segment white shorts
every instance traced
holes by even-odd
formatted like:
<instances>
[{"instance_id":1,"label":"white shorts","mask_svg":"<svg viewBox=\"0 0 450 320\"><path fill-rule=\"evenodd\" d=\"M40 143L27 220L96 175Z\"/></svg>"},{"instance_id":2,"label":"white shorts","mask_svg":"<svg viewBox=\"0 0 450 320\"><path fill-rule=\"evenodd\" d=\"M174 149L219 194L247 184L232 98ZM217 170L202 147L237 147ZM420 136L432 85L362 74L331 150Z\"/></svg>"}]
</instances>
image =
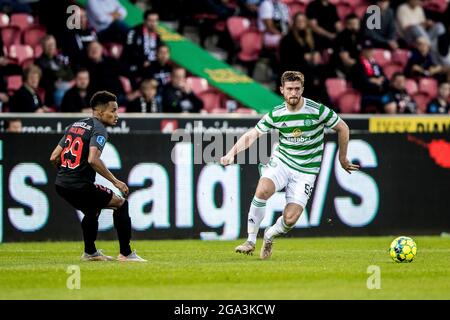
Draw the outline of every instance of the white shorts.
<instances>
[{"instance_id":1,"label":"white shorts","mask_svg":"<svg viewBox=\"0 0 450 320\"><path fill-rule=\"evenodd\" d=\"M261 167L261 177L267 178L273 181L277 192L283 190L281 189L286 188L286 203L295 203L305 208L312 193L316 177L316 175L299 172L292 169L276 157L272 157L268 164Z\"/></svg>"}]
</instances>

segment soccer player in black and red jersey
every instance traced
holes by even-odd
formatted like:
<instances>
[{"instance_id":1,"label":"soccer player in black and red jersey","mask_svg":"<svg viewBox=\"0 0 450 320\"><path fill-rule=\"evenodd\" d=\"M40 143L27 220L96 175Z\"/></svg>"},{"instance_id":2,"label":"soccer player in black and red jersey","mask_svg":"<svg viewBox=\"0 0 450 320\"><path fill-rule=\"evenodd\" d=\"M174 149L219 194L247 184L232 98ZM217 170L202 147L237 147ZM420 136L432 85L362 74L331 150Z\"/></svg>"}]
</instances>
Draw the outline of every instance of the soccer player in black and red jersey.
<instances>
[{"instance_id":1,"label":"soccer player in black and red jersey","mask_svg":"<svg viewBox=\"0 0 450 320\"><path fill-rule=\"evenodd\" d=\"M85 261L102 261L113 260L111 256L104 255L101 250L97 250L95 245L98 229L98 220L101 210L105 208L114 210L113 216L114 226L116 228L120 245L120 253L117 259L121 261L131 261L146 262L130 248L131 230L131 222L127 200L117 195L110 189L94 183L96 174L100 174L112 183L126 197L129 191L128 186L123 182L117 179L106 167L100 157L108 137L106 127L116 125L118 118L118 107L116 95L106 91L99 91L91 98L90 103L93 113L92 117L86 118L73 123L66 131L63 137L51 154L50 161L59 169L55 182L55 187L58 194L74 207L83 212L84 216L81 223L85 247L84 252L81 259Z\"/></svg>"}]
</instances>

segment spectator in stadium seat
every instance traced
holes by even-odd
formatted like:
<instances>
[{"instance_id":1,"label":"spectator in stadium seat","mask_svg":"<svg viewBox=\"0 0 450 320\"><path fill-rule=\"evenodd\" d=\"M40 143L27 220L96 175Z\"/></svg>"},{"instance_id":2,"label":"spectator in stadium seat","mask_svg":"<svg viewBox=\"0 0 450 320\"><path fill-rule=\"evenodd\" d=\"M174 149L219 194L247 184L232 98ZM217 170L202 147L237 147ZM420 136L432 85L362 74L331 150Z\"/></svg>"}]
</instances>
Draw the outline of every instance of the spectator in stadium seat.
<instances>
[{"instance_id":1,"label":"spectator in stadium seat","mask_svg":"<svg viewBox=\"0 0 450 320\"><path fill-rule=\"evenodd\" d=\"M357 62L361 52L361 44L363 40L363 36L361 31L360 20L355 14L351 14L346 17L345 22L345 29L337 35L336 40L335 50L333 56L333 62L338 72L341 72L348 78L353 67Z\"/></svg>"},{"instance_id":2,"label":"spectator in stadium seat","mask_svg":"<svg viewBox=\"0 0 450 320\"><path fill-rule=\"evenodd\" d=\"M109 42L123 43L124 40L129 29L125 22L123 21L127 15L127 10L122 6L118 0L87 0L87 12L89 23L96 31L100 42L104 43Z\"/></svg>"},{"instance_id":3,"label":"spectator in stadium seat","mask_svg":"<svg viewBox=\"0 0 450 320\"><path fill-rule=\"evenodd\" d=\"M151 113L155 113L162 112L161 104L160 101L160 97L157 96L158 86L158 82L153 79L146 79L141 82L140 88L140 92L141 96L130 102L127 107L126 112Z\"/></svg>"},{"instance_id":4,"label":"spectator in stadium seat","mask_svg":"<svg viewBox=\"0 0 450 320\"><path fill-rule=\"evenodd\" d=\"M6 121L6 132L13 133L21 133L22 129L22 123L21 119L17 118L13 119Z\"/></svg>"},{"instance_id":5,"label":"spectator in stadium seat","mask_svg":"<svg viewBox=\"0 0 450 320\"><path fill-rule=\"evenodd\" d=\"M405 71L408 77L433 77L440 81L445 81L447 76L445 68L441 65L436 64L432 56L430 47L430 43L426 37L419 37L415 43L415 48L411 50L411 55L405 68Z\"/></svg>"},{"instance_id":6,"label":"spectator in stadium seat","mask_svg":"<svg viewBox=\"0 0 450 320\"><path fill-rule=\"evenodd\" d=\"M397 31L395 18L394 11L390 7L390 0L378 0L374 2L380 9L380 28L368 28L368 20L371 15L372 14L366 13L362 20L362 29L364 32L364 37L369 39L373 42L375 47L379 48L383 48L391 50L396 50L399 46L397 39Z\"/></svg>"},{"instance_id":7,"label":"spectator in stadium seat","mask_svg":"<svg viewBox=\"0 0 450 320\"><path fill-rule=\"evenodd\" d=\"M92 92L104 90L110 91L117 96L119 105L124 105L126 101L125 93L119 77L123 72L120 65L112 58L107 57L103 55L103 47L99 42L93 41L88 45L87 52L88 57L86 61L82 63L81 67L85 67L89 71L90 77L90 88Z\"/></svg>"},{"instance_id":8,"label":"spectator in stadium seat","mask_svg":"<svg viewBox=\"0 0 450 320\"><path fill-rule=\"evenodd\" d=\"M90 112L91 110L89 103L93 93L89 89L89 83L90 77L89 72L86 68L82 68L77 70L75 78L75 83L65 94L63 98L62 103L60 108L61 112Z\"/></svg>"},{"instance_id":9,"label":"spectator in stadium seat","mask_svg":"<svg viewBox=\"0 0 450 320\"><path fill-rule=\"evenodd\" d=\"M280 41L283 35L284 35L288 32L289 24L289 10L286 4L285 4L280 0L265 0L259 5L258 18L258 28L263 34L263 38L264 46L270 48L274 48L278 47Z\"/></svg>"},{"instance_id":10,"label":"spectator in stadium seat","mask_svg":"<svg viewBox=\"0 0 450 320\"><path fill-rule=\"evenodd\" d=\"M81 59L85 58L87 54L87 48L88 44L94 41L98 40L97 35L94 29L89 26L86 11L80 8L80 29L76 28L68 31L65 37L64 36L63 47L64 53L68 55L70 59L71 63L75 64L79 63Z\"/></svg>"},{"instance_id":11,"label":"spectator in stadium seat","mask_svg":"<svg viewBox=\"0 0 450 320\"><path fill-rule=\"evenodd\" d=\"M51 112L52 110L43 104L41 99L37 91L42 74L41 70L38 66L32 65L24 69L23 78L23 84L21 88L16 91L10 100L10 112L34 112L38 113Z\"/></svg>"},{"instance_id":12,"label":"spectator in stadium seat","mask_svg":"<svg viewBox=\"0 0 450 320\"><path fill-rule=\"evenodd\" d=\"M41 56L35 60L35 64L41 68L42 72L42 76L40 84L41 88L45 89L46 94L45 99L45 104L49 106L58 106L59 108L63 96L70 86L69 82L73 79L73 74L70 66L68 57L58 53L56 39L51 35L46 35L41 41L43 52Z\"/></svg>"},{"instance_id":13,"label":"spectator in stadium seat","mask_svg":"<svg viewBox=\"0 0 450 320\"><path fill-rule=\"evenodd\" d=\"M129 31L127 35L127 38L122 56L123 61L127 65L129 77L133 79L137 82L142 75L143 70L148 67L157 60L157 52L158 48L162 43L157 31L159 20L159 16L157 12L152 10L148 10L143 14L144 23L138 25Z\"/></svg>"},{"instance_id":14,"label":"spectator in stadium seat","mask_svg":"<svg viewBox=\"0 0 450 320\"><path fill-rule=\"evenodd\" d=\"M429 43L433 43L436 39L444 30L442 23L438 23L426 18L422 2L421 0L409 0L397 8L397 20L400 34L409 45L414 44L419 37L425 37Z\"/></svg>"},{"instance_id":15,"label":"spectator in stadium seat","mask_svg":"<svg viewBox=\"0 0 450 320\"><path fill-rule=\"evenodd\" d=\"M335 5L329 2L329 0L314 0L307 5L306 14L310 22L312 29L317 36L318 40L317 47L322 50L333 47L334 41L336 37L338 32L342 31L343 27L340 21Z\"/></svg>"},{"instance_id":16,"label":"spectator in stadium seat","mask_svg":"<svg viewBox=\"0 0 450 320\"><path fill-rule=\"evenodd\" d=\"M170 82L171 73L173 68L172 64L170 60L170 51L169 47L165 45L161 45L158 49L157 54L157 60L148 67L144 69L143 74L143 79L153 79L157 80L160 87L164 86Z\"/></svg>"},{"instance_id":17,"label":"spectator in stadium seat","mask_svg":"<svg viewBox=\"0 0 450 320\"><path fill-rule=\"evenodd\" d=\"M258 11L260 4L264 1L262 0L238 0L238 4L240 9L240 16L243 16L248 18L252 18L256 19L258 15Z\"/></svg>"},{"instance_id":18,"label":"spectator in stadium seat","mask_svg":"<svg viewBox=\"0 0 450 320\"><path fill-rule=\"evenodd\" d=\"M435 57L436 61L439 64L443 65L444 68L450 68L450 16L447 25L446 32L441 34L438 38L437 40L436 49L432 50ZM450 10L450 6L449 4L449 8Z\"/></svg>"},{"instance_id":19,"label":"spectator in stadium seat","mask_svg":"<svg viewBox=\"0 0 450 320\"><path fill-rule=\"evenodd\" d=\"M432 114L450 114L450 83L446 82L444 82L440 84L438 92L438 96L432 100L431 100L427 106L427 113Z\"/></svg>"},{"instance_id":20,"label":"spectator in stadium seat","mask_svg":"<svg viewBox=\"0 0 450 320\"><path fill-rule=\"evenodd\" d=\"M383 96L382 101L384 112L390 114L413 114L417 113L417 106L415 102L410 95L406 92L406 78L404 74L397 72L399 73L394 73L391 80L390 87L385 95Z\"/></svg>"},{"instance_id":21,"label":"spectator in stadium seat","mask_svg":"<svg viewBox=\"0 0 450 320\"><path fill-rule=\"evenodd\" d=\"M307 63L311 63L315 55L320 54L316 49L316 40L313 32L308 24L308 20L305 14L298 12L293 18L293 23L288 33L280 40L280 56L281 72L292 70L303 70Z\"/></svg>"},{"instance_id":22,"label":"spectator in stadium seat","mask_svg":"<svg viewBox=\"0 0 450 320\"><path fill-rule=\"evenodd\" d=\"M186 80L186 70L183 68L177 67L173 69L171 77L171 82L163 89L162 108L163 112L170 113L176 113L185 112L196 113L200 111L203 107L203 102L193 93L191 88Z\"/></svg>"},{"instance_id":23,"label":"spectator in stadium seat","mask_svg":"<svg viewBox=\"0 0 450 320\"><path fill-rule=\"evenodd\" d=\"M370 39L365 39L361 45L362 47L362 51L357 63L353 68L351 72L351 80L354 88L360 91L362 96L361 103L362 112L382 112L383 108L381 99L386 91L389 84L380 65L376 63L373 54L374 46Z\"/></svg>"}]
</instances>

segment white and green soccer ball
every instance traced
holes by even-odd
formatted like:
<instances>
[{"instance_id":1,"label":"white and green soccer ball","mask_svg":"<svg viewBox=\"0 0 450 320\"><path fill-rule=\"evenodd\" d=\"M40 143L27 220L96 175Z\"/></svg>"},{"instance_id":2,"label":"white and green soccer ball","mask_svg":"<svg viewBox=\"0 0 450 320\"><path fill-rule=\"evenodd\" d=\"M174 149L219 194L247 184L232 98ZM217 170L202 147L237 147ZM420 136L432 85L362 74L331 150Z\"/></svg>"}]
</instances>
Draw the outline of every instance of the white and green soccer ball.
<instances>
[{"instance_id":1,"label":"white and green soccer ball","mask_svg":"<svg viewBox=\"0 0 450 320\"><path fill-rule=\"evenodd\" d=\"M393 240L390 246L389 252L391 257L394 261L399 263L402 262L412 262L415 257L417 253L417 246L415 242L412 238L404 236L400 236Z\"/></svg>"}]
</instances>

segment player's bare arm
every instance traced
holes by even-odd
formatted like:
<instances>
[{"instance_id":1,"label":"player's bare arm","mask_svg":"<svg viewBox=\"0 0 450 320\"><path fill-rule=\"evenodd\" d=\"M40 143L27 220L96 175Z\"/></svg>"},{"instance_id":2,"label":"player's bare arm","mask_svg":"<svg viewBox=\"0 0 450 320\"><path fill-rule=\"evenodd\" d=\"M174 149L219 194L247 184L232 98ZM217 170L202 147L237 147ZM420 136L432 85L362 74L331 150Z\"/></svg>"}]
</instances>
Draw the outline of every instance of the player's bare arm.
<instances>
[{"instance_id":1,"label":"player's bare arm","mask_svg":"<svg viewBox=\"0 0 450 320\"><path fill-rule=\"evenodd\" d=\"M343 169L346 170L350 175L352 171L356 171L360 169L359 165L353 164L349 161L347 157L347 153L349 138L349 128L346 123L342 120L340 120L337 125L333 129L338 133L339 156L339 160Z\"/></svg>"},{"instance_id":2,"label":"player's bare arm","mask_svg":"<svg viewBox=\"0 0 450 320\"><path fill-rule=\"evenodd\" d=\"M232 164L236 155L242 151L243 151L250 147L250 146L263 134L259 132L254 128L246 132L236 143L225 156L221 158L220 163L225 166Z\"/></svg>"},{"instance_id":3,"label":"player's bare arm","mask_svg":"<svg viewBox=\"0 0 450 320\"><path fill-rule=\"evenodd\" d=\"M51 154L50 158L50 162L56 167L58 167L61 161L61 160L60 156L63 149L61 146L57 145Z\"/></svg>"},{"instance_id":4,"label":"player's bare arm","mask_svg":"<svg viewBox=\"0 0 450 320\"><path fill-rule=\"evenodd\" d=\"M128 186L123 182L119 180L113 175L100 158L101 152L96 146L90 146L89 153L88 162L93 169L99 174L111 182L117 188L121 191L124 196L127 196L129 192Z\"/></svg>"}]
</instances>

